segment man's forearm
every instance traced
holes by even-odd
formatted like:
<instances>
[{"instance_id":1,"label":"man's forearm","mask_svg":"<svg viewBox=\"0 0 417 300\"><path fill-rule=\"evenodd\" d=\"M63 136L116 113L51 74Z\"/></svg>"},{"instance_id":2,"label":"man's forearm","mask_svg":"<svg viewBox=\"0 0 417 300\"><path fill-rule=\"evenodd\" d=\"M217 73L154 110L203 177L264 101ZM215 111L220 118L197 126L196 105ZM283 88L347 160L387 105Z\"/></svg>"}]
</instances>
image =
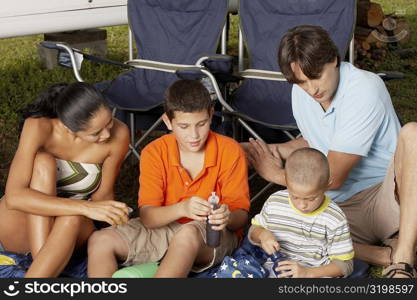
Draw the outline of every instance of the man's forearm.
<instances>
[{"instance_id":1,"label":"man's forearm","mask_svg":"<svg viewBox=\"0 0 417 300\"><path fill-rule=\"evenodd\" d=\"M283 160L286 160L292 152L300 148L306 147L310 147L307 141L301 137L296 139L288 141L288 142L277 144L271 144L270 147L277 147L277 149L280 155Z\"/></svg>"},{"instance_id":2,"label":"man's forearm","mask_svg":"<svg viewBox=\"0 0 417 300\"><path fill-rule=\"evenodd\" d=\"M342 270L339 267L339 266L332 262L329 264L318 267L315 267L309 268L309 277L312 278L333 277L339 277L344 275Z\"/></svg>"},{"instance_id":3,"label":"man's forearm","mask_svg":"<svg viewBox=\"0 0 417 300\"><path fill-rule=\"evenodd\" d=\"M286 186L285 170L283 169L276 169L274 172L274 174L270 174L270 176L269 181L282 186Z\"/></svg>"}]
</instances>

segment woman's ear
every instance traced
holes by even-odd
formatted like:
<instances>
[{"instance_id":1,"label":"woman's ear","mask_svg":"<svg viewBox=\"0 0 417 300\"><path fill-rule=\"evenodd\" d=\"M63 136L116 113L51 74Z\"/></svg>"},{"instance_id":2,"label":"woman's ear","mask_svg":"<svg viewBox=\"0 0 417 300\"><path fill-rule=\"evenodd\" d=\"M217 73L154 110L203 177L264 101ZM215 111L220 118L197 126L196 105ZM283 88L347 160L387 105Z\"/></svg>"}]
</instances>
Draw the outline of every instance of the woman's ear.
<instances>
[{"instance_id":1,"label":"woman's ear","mask_svg":"<svg viewBox=\"0 0 417 300\"><path fill-rule=\"evenodd\" d=\"M172 126L171 122L165 112L162 116L162 119L166 126L171 132L172 130Z\"/></svg>"}]
</instances>

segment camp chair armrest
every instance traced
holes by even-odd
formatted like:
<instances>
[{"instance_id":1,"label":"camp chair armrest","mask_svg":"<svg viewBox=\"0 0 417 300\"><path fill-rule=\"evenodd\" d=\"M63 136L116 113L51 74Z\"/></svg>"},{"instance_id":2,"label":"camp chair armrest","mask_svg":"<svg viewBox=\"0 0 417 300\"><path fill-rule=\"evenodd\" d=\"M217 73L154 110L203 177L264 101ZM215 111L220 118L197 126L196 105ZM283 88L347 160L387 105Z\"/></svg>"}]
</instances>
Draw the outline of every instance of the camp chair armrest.
<instances>
[{"instance_id":1,"label":"camp chair armrest","mask_svg":"<svg viewBox=\"0 0 417 300\"><path fill-rule=\"evenodd\" d=\"M289 125L281 124L283 125L269 123L258 120L255 119L243 113L236 111L232 110L234 111L225 111L222 113L226 114L245 120L250 122L259 124L265 127L280 130L284 130L289 131L298 129L299 128L295 125L287 124Z\"/></svg>"},{"instance_id":2,"label":"camp chair armrest","mask_svg":"<svg viewBox=\"0 0 417 300\"><path fill-rule=\"evenodd\" d=\"M104 63L118 66L122 68L130 68L130 66L126 64L120 62L107 59L88 54L81 51L75 48L73 48L68 44L64 42L59 42L43 41L45 42L41 42L41 46L45 47L45 48L57 50L61 52L64 51L71 55L71 53L75 55L79 55L83 57L84 58L97 63Z\"/></svg>"},{"instance_id":3,"label":"camp chair armrest","mask_svg":"<svg viewBox=\"0 0 417 300\"><path fill-rule=\"evenodd\" d=\"M213 55L207 55L200 58L196 63L196 65L204 67L206 67L213 73L233 74L233 57L229 55L221 54L217 54Z\"/></svg>"},{"instance_id":4,"label":"camp chair armrest","mask_svg":"<svg viewBox=\"0 0 417 300\"><path fill-rule=\"evenodd\" d=\"M65 45L69 47L69 45L63 42L58 42L44 41L40 43L41 46L48 49L59 50L67 50L61 45Z\"/></svg>"},{"instance_id":5,"label":"camp chair armrest","mask_svg":"<svg viewBox=\"0 0 417 300\"><path fill-rule=\"evenodd\" d=\"M75 76L78 81L82 82L83 80L79 72L81 68L82 57L82 53L78 50L70 47L70 45L64 42L57 42L45 41L40 43L42 47L50 49L57 50L58 52L58 64L67 67L72 68ZM78 60L76 59L78 55Z\"/></svg>"},{"instance_id":6,"label":"camp chair armrest","mask_svg":"<svg viewBox=\"0 0 417 300\"><path fill-rule=\"evenodd\" d=\"M58 51L58 64L65 67L72 68L75 76L78 81L82 82L83 80L79 72L81 68L82 61L85 59L98 63L104 63L117 66L126 69L131 67L126 64L119 62L95 56L85 53L77 49L73 48L68 44L64 42L59 42L45 41L40 43L42 47Z\"/></svg>"},{"instance_id":7,"label":"camp chair armrest","mask_svg":"<svg viewBox=\"0 0 417 300\"><path fill-rule=\"evenodd\" d=\"M269 71L265 70L253 69L247 69L242 71L237 74L238 75L244 78L260 79L265 80L283 81L287 81L283 74L280 72Z\"/></svg>"},{"instance_id":8,"label":"camp chair armrest","mask_svg":"<svg viewBox=\"0 0 417 300\"><path fill-rule=\"evenodd\" d=\"M394 79L404 79L405 76L404 73L395 71L381 71L377 73L378 76L385 81L391 80Z\"/></svg>"},{"instance_id":9,"label":"camp chair armrest","mask_svg":"<svg viewBox=\"0 0 417 300\"><path fill-rule=\"evenodd\" d=\"M233 61L233 56L224 54L211 54L209 55L205 55L198 59L196 63L196 65L200 65L201 66L204 62L208 60L225 61Z\"/></svg>"},{"instance_id":10,"label":"camp chair armrest","mask_svg":"<svg viewBox=\"0 0 417 300\"><path fill-rule=\"evenodd\" d=\"M176 73L178 71L184 71L186 70L195 71L203 69L203 67L201 67L194 65L174 64L156 61L140 59L136 59L128 61L125 63L135 68L148 69L166 72L172 73Z\"/></svg>"}]
</instances>

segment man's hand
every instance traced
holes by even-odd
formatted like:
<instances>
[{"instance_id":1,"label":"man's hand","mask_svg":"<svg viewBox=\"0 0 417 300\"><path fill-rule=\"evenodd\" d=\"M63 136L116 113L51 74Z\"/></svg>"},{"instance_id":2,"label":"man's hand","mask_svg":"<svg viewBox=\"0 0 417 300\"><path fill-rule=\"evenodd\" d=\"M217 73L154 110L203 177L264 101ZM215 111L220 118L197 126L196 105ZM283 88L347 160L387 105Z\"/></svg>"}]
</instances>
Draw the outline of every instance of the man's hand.
<instances>
[{"instance_id":1,"label":"man's hand","mask_svg":"<svg viewBox=\"0 0 417 300\"><path fill-rule=\"evenodd\" d=\"M307 278L311 277L310 270L310 268L301 266L301 265L296 262L292 261L282 261L278 263L278 268L277 266L276 271L281 271L283 272L276 277L280 278L284 278L288 277L297 278Z\"/></svg>"},{"instance_id":2,"label":"man's hand","mask_svg":"<svg viewBox=\"0 0 417 300\"><path fill-rule=\"evenodd\" d=\"M209 224L215 225L217 226L212 226L212 230L220 231L224 229L228 224L231 212L229 210L227 205L226 204L222 204L218 209L212 211L212 213L208 216L209 222Z\"/></svg>"},{"instance_id":3,"label":"man's hand","mask_svg":"<svg viewBox=\"0 0 417 300\"><path fill-rule=\"evenodd\" d=\"M249 140L250 146L245 144L244 148L247 154L248 161L251 166L255 169L258 174L266 180L272 182L279 183L276 179L278 171L283 169L283 162L278 151L277 147L270 147L265 143L259 140L255 140L251 138Z\"/></svg>"},{"instance_id":4,"label":"man's hand","mask_svg":"<svg viewBox=\"0 0 417 300\"><path fill-rule=\"evenodd\" d=\"M210 213L211 209L210 203L205 199L195 196L193 196L187 200L180 202L181 207L183 216L198 221L206 221L207 217Z\"/></svg>"},{"instance_id":5,"label":"man's hand","mask_svg":"<svg viewBox=\"0 0 417 300\"><path fill-rule=\"evenodd\" d=\"M280 246L275 237L269 230L265 229L263 229L259 236L260 243L262 248L266 253L270 255L274 253L280 249Z\"/></svg>"}]
</instances>

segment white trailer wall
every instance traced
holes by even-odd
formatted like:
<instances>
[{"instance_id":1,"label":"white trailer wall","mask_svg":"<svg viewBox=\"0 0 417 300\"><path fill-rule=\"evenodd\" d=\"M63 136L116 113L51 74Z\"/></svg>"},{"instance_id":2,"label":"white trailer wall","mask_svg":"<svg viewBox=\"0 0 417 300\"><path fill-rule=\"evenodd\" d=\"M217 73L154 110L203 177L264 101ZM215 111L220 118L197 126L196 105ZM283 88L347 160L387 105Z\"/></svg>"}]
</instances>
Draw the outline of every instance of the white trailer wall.
<instances>
[{"instance_id":1,"label":"white trailer wall","mask_svg":"<svg viewBox=\"0 0 417 300\"><path fill-rule=\"evenodd\" d=\"M126 8L127 0L0 0L0 38L3 38L45 33L65 31L115 25L127 24L127 10Z\"/></svg>"}]
</instances>

